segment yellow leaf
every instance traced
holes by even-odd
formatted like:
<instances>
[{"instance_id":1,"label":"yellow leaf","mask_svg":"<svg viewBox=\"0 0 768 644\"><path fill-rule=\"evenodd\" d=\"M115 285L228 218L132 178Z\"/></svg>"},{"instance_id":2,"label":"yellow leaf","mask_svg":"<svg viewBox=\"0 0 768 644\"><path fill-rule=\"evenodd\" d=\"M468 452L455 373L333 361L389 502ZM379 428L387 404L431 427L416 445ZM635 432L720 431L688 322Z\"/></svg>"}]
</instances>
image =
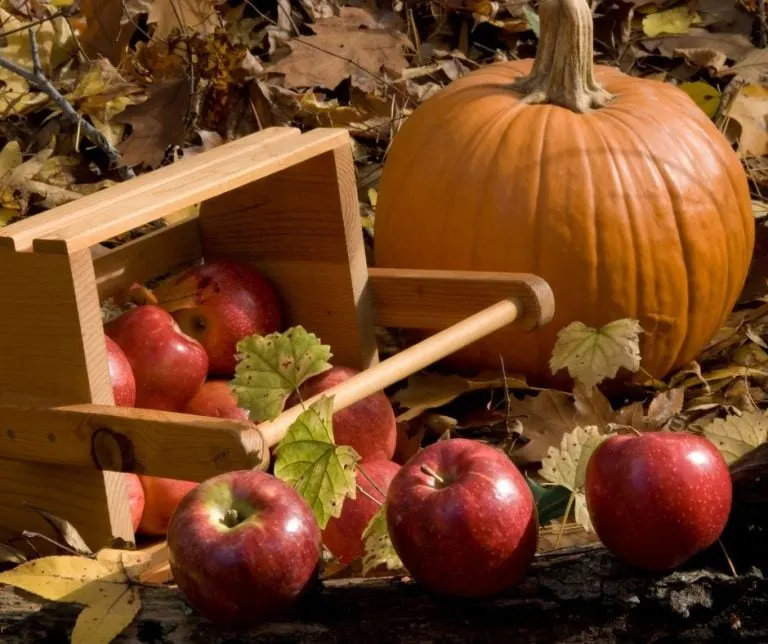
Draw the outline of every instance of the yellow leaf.
<instances>
[{"instance_id":1,"label":"yellow leaf","mask_svg":"<svg viewBox=\"0 0 768 644\"><path fill-rule=\"evenodd\" d=\"M142 606L137 587L127 573L139 571L150 562L151 554L112 550L98 552L97 558L70 556L50 556L23 563L12 569L0 574L0 582L25 590L48 600L81 604L85 606L79 615L73 630L71 644L109 644L133 621Z\"/></svg>"},{"instance_id":2,"label":"yellow leaf","mask_svg":"<svg viewBox=\"0 0 768 644\"><path fill-rule=\"evenodd\" d=\"M579 426L571 432L564 435L559 449L552 447L548 449L547 454L542 461L542 466L538 474L550 484L562 486L572 491L574 500L574 513L576 522L589 532L593 530L586 504L584 491L586 467L593 452L599 444L613 434L601 434L597 426L588 426L583 428Z\"/></svg>"},{"instance_id":3,"label":"yellow leaf","mask_svg":"<svg viewBox=\"0 0 768 644\"><path fill-rule=\"evenodd\" d=\"M738 142L737 152L742 158L751 157L760 157L768 155L768 126L765 116L768 111L768 87L760 85L752 84L743 87L735 99L728 113L728 121L726 127L726 134L734 141Z\"/></svg>"},{"instance_id":4,"label":"yellow leaf","mask_svg":"<svg viewBox=\"0 0 768 644\"><path fill-rule=\"evenodd\" d=\"M686 34L691 24L697 24L701 22L701 17L695 12L691 12L688 7L682 6L650 14L645 17L642 23L644 33L651 38L662 34L674 35L672 34Z\"/></svg>"},{"instance_id":5,"label":"yellow leaf","mask_svg":"<svg viewBox=\"0 0 768 644\"><path fill-rule=\"evenodd\" d=\"M0 178L10 173L10 171L22 164L22 153L18 141L12 140L6 144L0 152Z\"/></svg>"},{"instance_id":6,"label":"yellow leaf","mask_svg":"<svg viewBox=\"0 0 768 644\"><path fill-rule=\"evenodd\" d=\"M745 412L739 415L735 414L724 419L720 418L715 419L704 428L703 435L717 446L719 450L729 464L768 440L768 417L765 413Z\"/></svg>"},{"instance_id":7,"label":"yellow leaf","mask_svg":"<svg viewBox=\"0 0 768 644\"><path fill-rule=\"evenodd\" d=\"M721 93L718 89L703 81L681 83L679 87L690 96L709 118L713 118L720 103L721 97Z\"/></svg>"},{"instance_id":8,"label":"yellow leaf","mask_svg":"<svg viewBox=\"0 0 768 644\"><path fill-rule=\"evenodd\" d=\"M642 329L636 320L620 319L605 325L599 329L589 327L580 322L574 322L559 331L550 361L550 368L553 374L563 368L567 368L570 376L582 384L587 392L604 379L614 377L621 367L636 373L640 366L639 335Z\"/></svg>"}]
</instances>

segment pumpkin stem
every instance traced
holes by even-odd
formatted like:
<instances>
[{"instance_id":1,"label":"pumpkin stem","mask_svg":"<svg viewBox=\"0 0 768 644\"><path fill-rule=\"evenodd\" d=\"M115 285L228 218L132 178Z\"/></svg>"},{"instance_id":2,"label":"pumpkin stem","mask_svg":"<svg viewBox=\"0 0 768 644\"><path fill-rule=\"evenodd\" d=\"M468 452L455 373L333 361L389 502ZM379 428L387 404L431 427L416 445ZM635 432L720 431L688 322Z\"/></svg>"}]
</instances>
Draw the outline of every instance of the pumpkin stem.
<instances>
[{"instance_id":1,"label":"pumpkin stem","mask_svg":"<svg viewBox=\"0 0 768 644\"><path fill-rule=\"evenodd\" d=\"M539 7L540 37L535 60L530 74L515 81L512 85L513 89L523 94L523 102L534 104L548 103L564 107L578 113L583 113L603 106L613 98L595 79L593 61L593 20L588 0L542 0Z\"/></svg>"}]
</instances>

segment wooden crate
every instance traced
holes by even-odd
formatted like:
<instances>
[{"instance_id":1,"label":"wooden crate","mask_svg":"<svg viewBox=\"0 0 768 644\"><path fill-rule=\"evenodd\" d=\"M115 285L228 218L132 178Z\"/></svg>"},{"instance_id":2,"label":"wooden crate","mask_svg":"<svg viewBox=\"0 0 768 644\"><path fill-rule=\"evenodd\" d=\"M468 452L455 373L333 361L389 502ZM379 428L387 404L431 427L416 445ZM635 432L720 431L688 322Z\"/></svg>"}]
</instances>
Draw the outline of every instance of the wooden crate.
<instances>
[{"instance_id":1,"label":"wooden crate","mask_svg":"<svg viewBox=\"0 0 768 644\"><path fill-rule=\"evenodd\" d=\"M129 284L145 281L200 259L228 258L245 262L265 272L284 297L288 325L301 324L332 346L333 362L365 370L379 364L373 326L444 329L501 300L514 301L519 308L516 323L522 331L550 321L554 305L546 282L529 275L367 269L360 223L351 145L346 130L319 129L303 134L292 128L271 128L0 229L0 491L0 541L25 530L51 533L32 505L70 520L93 549L119 540L134 541L122 471L199 481L224 471L263 465L268 454L262 434L249 423L114 406L99 304ZM103 254L92 251L101 242L198 203L200 216L158 230Z\"/></svg>"}]
</instances>

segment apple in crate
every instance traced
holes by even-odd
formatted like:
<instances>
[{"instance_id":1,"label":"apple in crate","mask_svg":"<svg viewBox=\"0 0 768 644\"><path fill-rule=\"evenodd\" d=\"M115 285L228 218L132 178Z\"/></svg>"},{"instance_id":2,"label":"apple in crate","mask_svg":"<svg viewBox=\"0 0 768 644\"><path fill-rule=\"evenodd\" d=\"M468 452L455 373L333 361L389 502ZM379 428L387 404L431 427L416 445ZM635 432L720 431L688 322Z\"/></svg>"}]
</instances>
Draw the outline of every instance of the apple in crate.
<instances>
[{"instance_id":1,"label":"apple in crate","mask_svg":"<svg viewBox=\"0 0 768 644\"><path fill-rule=\"evenodd\" d=\"M105 336L109 370L113 391L115 405L123 407L134 407L136 399L136 382L131 365L123 351L117 343L108 336Z\"/></svg>"},{"instance_id":2,"label":"apple in crate","mask_svg":"<svg viewBox=\"0 0 768 644\"><path fill-rule=\"evenodd\" d=\"M249 420L249 412L238 406L238 402L228 380L209 380L201 387L185 406L184 413L203 416L241 420Z\"/></svg>"},{"instance_id":3,"label":"apple in crate","mask_svg":"<svg viewBox=\"0 0 768 644\"><path fill-rule=\"evenodd\" d=\"M389 460L376 459L358 463L358 471L355 479L359 488L354 499L346 498L343 503L341 515L337 518L333 517L328 521L322 535L324 545L342 564L348 564L364 554L364 543L362 539L365 528L384 502L391 481L401 466Z\"/></svg>"},{"instance_id":4,"label":"apple in crate","mask_svg":"<svg viewBox=\"0 0 768 644\"><path fill-rule=\"evenodd\" d=\"M154 291L154 295L160 304L173 315L184 332L198 340L209 354L209 375L229 377L234 374L236 363L236 345L242 339L253 334L266 335L280 330L282 326L282 306L277 293L270 282L258 271L243 263L230 261L214 261L198 266L194 266L160 284Z\"/></svg>"},{"instance_id":5,"label":"apple in crate","mask_svg":"<svg viewBox=\"0 0 768 644\"><path fill-rule=\"evenodd\" d=\"M206 480L182 499L171 520L167 537L170 565L176 584L192 606L211 621L243 626L282 617L316 583L321 553L321 535L319 526L309 506L293 488L272 475L254 469L225 473Z\"/></svg>"},{"instance_id":6,"label":"apple in crate","mask_svg":"<svg viewBox=\"0 0 768 644\"><path fill-rule=\"evenodd\" d=\"M725 528L730 512L732 500L732 482L726 462L713 443L702 437L686 432L657 431L634 435L615 435L602 442L590 457L586 468L585 489L587 506L596 534L608 550L625 563L639 568L658 571L672 570L715 543Z\"/></svg>"},{"instance_id":7,"label":"apple in crate","mask_svg":"<svg viewBox=\"0 0 768 644\"><path fill-rule=\"evenodd\" d=\"M139 476L144 492L145 500L143 513L138 528L138 532L150 536L166 536L171 516L181 500L186 494L199 486L198 482L151 476L141 475Z\"/></svg>"},{"instance_id":8,"label":"apple in crate","mask_svg":"<svg viewBox=\"0 0 768 644\"><path fill-rule=\"evenodd\" d=\"M173 411L181 411L205 381L208 369L208 358L204 348L194 339L183 333L170 314L158 306L149 304L132 308L104 326L105 333L122 349L132 368L136 382L136 397L135 406L139 408Z\"/></svg>"},{"instance_id":9,"label":"apple in crate","mask_svg":"<svg viewBox=\"0 0 768 644\"><path fill-rule=\"evenodd\" d=\"M373 459L391 460L394 455L397 442L397 430L394 412L386 395L382 392L377 392L344 409L334 412L332 420L334 437L336 445L347 445L353 447L364 460ZM356 375L359 371L343 366L333 366L332 368L304 382L299 388L300 397L292 395L286 406L292 406L317 394L322 393Z\"/></svg>"},{"instance_id":10,"label":"apple in crate","mask_svg":"<svg viewBox=\"0 0 768 644\"><path fill-rule=\"evenodd\" d=\"M390 484L387 496L386 511L388 530L394 549L414 579L430 590L448 595L474 597L494 595L514 585L526 572L535 555L538 533L536 508L532 493L521 473L505 454L496 448L474 440L456 438L436 442L419 452L403 465Z\"/></svg>"}]
</instances>

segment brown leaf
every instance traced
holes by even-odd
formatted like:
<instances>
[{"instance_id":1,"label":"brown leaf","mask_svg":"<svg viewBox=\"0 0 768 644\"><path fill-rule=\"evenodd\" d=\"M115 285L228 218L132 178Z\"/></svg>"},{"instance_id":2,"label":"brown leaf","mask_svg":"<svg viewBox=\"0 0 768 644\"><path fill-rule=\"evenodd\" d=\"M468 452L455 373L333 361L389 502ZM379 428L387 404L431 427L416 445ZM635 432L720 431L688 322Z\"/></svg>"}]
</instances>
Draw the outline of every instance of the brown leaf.
<instances>
[{"instance_id":1,"label":"brown leaf","mask_svg":"<svg viewBox=\"0 0 768 644\"><path fill-rule=\"evenodd\" d=\"M395 75L408 66L403 52L412 46L407 37L390 26L377 21L371 13L362 8L342 7L339 15L321 20L312 26L316 36L306 36L289 41L290 54L267 69L272 72L284 74L286 84L293 87L334 89L347 77L351 78L352 84L366 91L373 91L382 78L384 69Z\"/></svg>"},{"instance_id":2,"label":"brown leaf","mask_svg":"<svg viewBox=\"0 0 768 644\"><path fill-rule=\"evenodd\" d=\"M188 79L183 78L153 85L148 88L149 98L143 103L127 107L116 119L120 122L131 124L133 129L129 137L119 145L119 149L124 163L129 166L144 163L153 168L160 164L169 145L180 145L183 141L185 133L185 119L191 96L191 87Z\"/></svg>"},{"instance_id":3,"label":"brown leaf","mask_svg":"<svg viewBox=\"0 0 768 644\"><path fill-rule=\"evenodd\" d=\"M682 388L674 388L660 393L656 395L649 405L646 421L647 426L653 429L660 429L676 415L682 410L684 399L685 390Z\"/></svg>"},{"instance_id":4,"label":"brown leaf","mask_svg":"<svg viewBox=\"0 0 768 644\"><path fill-rule=\"evenodd\" d=\"M123 4L124 0L80 0L81 12L87 21L85 30L80 36L80 41L85 51L90 57L95 58L101 55L110 60L115 66L119 65L123 55L136 29L135 23L124 10Z\"/></svg>"},{"instance_id":5,"label":"brown leaf","mask_svg":"<svg viewBox=\"0 0 768 644\"><path fill-rule=\"evenodd\" d=\"M148 23L155 26L153 37L159 40L166 40L173 32L190 33L210 33L215 30L219 23L215 6L221 4L226 0L155 0L150 5L147 19Z\"/></svg>"},{"instance_id":6,"label":"brown leaf","mask_svg":"<svg viewBox=\"0 0 768 644\"><path fill-rule=\"evenodd\" d=\"M714 33L702 28L690 28L687 34L645 39L642 42L644 47L650 51L659 51L663 56L672 57L675 50L684 49L708 49L721 52L726 55L729 60L740 61L756 49L747 36L729 33Z\"/></svg>"},{"instance_id":7,"label":"brown leaf","mask_svg":"<svg viewBox=\"0 0 768 644\"><path fill-rule=\"evenodd\" d=\"M720 75L725 76L735 75L740 77L751 83L761 83L765 78L768 71L768 50L764 49L756 49L749 54L736 64L724 70Z\"/></svg>"},{"instance_id":8,"label":"brown leaf","mask_svg":"<svg viewBox=\"0 0 768 644\"><path fill-rule=\"evenodd\" d=\"M29 505L29 507L39 513L45 520L59 535L65 544L80 554L86 555L93 554L92 550L90 549L74 526L69 522L41 508Z\"/></svg>"},{"instance_id":9,"label":"brown leaf","mask_svg":"<svg viewBox=\"0 0 768 644\"><path fill-rule=\"evenodd\" d=\"M695 66L715 72L719 71L726 65L727 57L723 52L705 48L692 48L690 49L675 49L674 54L682 57Z\"/></svg>"},{"instance_id":10,"label":"brown leaf","mask_svg":"<svg viewBox=\"0 0 768 644\"><path fill-rule=\"evenodd\" d=\"M726 133L732 141L738 141L738 152L741 157L761 157L768 154L768 122L766 118L768 111L768 88L762 85L752 84L742 88L731 106L726 127Z\"/></svg>"}]
</instances>

